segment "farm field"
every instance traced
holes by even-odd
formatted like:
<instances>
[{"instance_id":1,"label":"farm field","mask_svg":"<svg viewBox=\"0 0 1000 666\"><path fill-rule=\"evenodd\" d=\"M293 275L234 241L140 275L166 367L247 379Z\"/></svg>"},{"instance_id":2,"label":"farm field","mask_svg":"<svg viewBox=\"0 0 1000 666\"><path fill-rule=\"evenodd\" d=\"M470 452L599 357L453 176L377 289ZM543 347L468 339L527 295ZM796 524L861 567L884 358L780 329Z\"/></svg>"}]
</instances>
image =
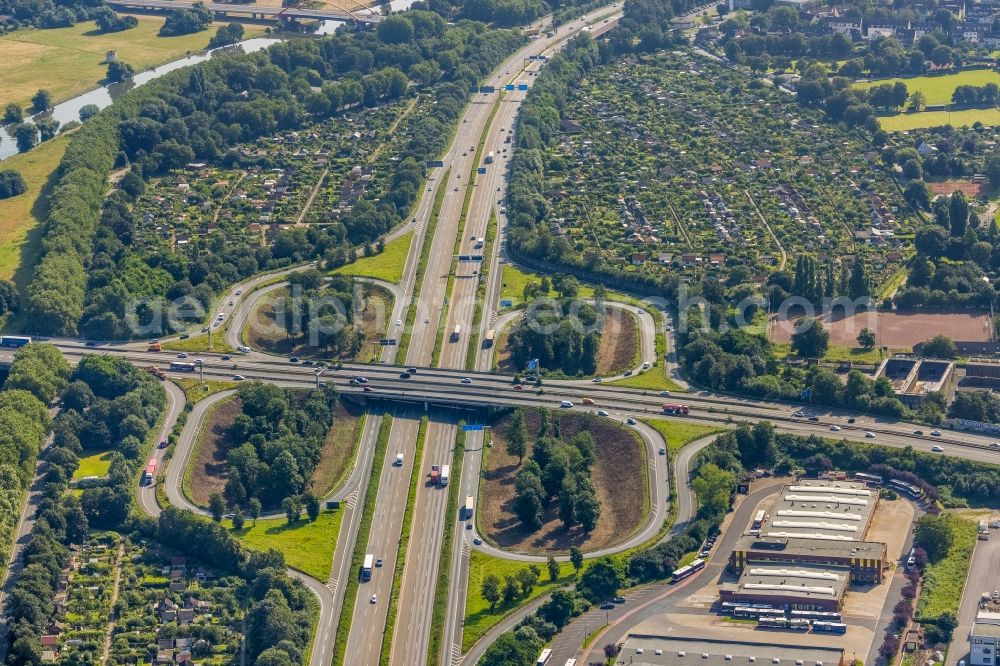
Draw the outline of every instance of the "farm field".
<instances>
[{"instance_id":1,"label":"farm field","mask_svg":"<svg viewBox=\"0 0 1000 666\"><path fill-rule=\"evenodd\" d=\"M565 552L573 545L589 551L609 546L627 537L639 527L645 519L647 510L646 465L645 448L638 436L624 426L610 420L587 415L561 414L551 416L559 420L561 437L567 439L582 431L590 432L596 447L596 457L591 476L602 510L595 529L589 535L577 527L567 531L559 518L557 505L551 505L544 515L542 527L536 531L527 531L514 514L511 505L514 495L514 479L520 469L517 457L507 454L505 442L506 417L493 424L493 445L483 465L483 483L479 493L490 501L480 501L477 519L480 533L501 547L515 551L542 554ZM541 426L541 411L532 409L523 412L530 443ZM525 460L530 458L534 444L528 444Z\"/></svg>"},{"instance_id":2,"label":"farm field","mask_svg":"<svg viewBox=\"0 0 1000 666\"><path fill-rule=\"evenodd\" d=\"M862 312L849 317L835 316L824 314L819 317L830 334L831 346L857 347L857 336L863 328L869 328L876 334L879 346L887 346L893 348L912 348L914 344L925 341L939 333L956 340L969 341L987 341L992 338L989 313L962 312L948 313L916 312ZM776 315L770 328L771 341L781 344L790 342L796 318L780 319Z\"/></svg>"},{"instance_id":3,"label":"farm field","mask_svg":"<svg viewBox=\"0 0 1000 666\"><path fill-rule=\"evenodd\" d=\"M333 273L378 279L397 284L401 281L407 256L414 232L408 232L386 244L383 252L370 256L360 258L354 262L335 269Z\"/></svg>"},{"instance_id":4,"label":"farm field","mask_svg":"<svg viewBox=\"0 0 1000 666\"><path fill-rule=\"evenodd\" d=\"M12 102L27 108L31 97L40 88L48 89L57 103L101 85L106 73L105 55L108 50L117 50L119 59L140 71L168 62L189 53L204 50L220 24L214 24L205 31L176 37L159 37L157 33L164 22L164 18L137 16L139 24L131 30L101 35L92 21L85 21L68 28L19 30L0 37L0 49L5 61L4 84L0 91L0 108ZM245 29L245 39L263 35L263 27L247 25Z\"/></svg>"},{"instance_id":5,"label":"farm field","mask_svg":"<svg viewBox=\"0 0 1000 666\"><path fill-rule=\"evenodd\" d=\"M888 116L879 116L878 121L881 128L888 132L898 132L947 125L955 127L969 127L978 122L988 126L1000 126L1000 109L970 109L950 111L925 111L917 113L904 113Z\"/></svg>"},{"instance_id":6,"label":"farm field","mask_svg":"<svg viewBox=\"0 0 1000 666\"><path fill-rule=\"evenodd\" d=\"M883 84L894 84L898 82L903 82L911 94L917 91L922 92L926 99L926 104L931 105L951 104L953 91L960 85L982 86L988 83L1000 84L1000 73L989 69L976 69L938 76L922 76L907 78L880 79L854 83L853 87L865 90Z\"/></svg>"},{"instance_id":7,"label":"farm field","mask_svg":"<svg viewBox=\"0 0 1000 666\"><path fill-rule=\"evenodd\" d=\"M24 194L0 201L0 279L13 279L22 294L30 276L30 269L33 265L38 251L38 224L45 215L46 203L40 196L59 164L70 140L70 136L61 136L41 144L29 152L17 155L3 161L1 168L15 170L21 173L28 187Z\"/></svg>"},{"instance_id":8,"label":"farm field","mask_svg":"<svg viewBox=\"0 0 1000 666\"><path fill-rule=\"evenodd\" d=\"M574 261L623 274L699 276L725 274L727 268L742 267L748 272L742 281L778 270L785 255L824 254L835 264L854 254L854 233L876 229L889 240L871 250L873 283L899 270L902 236L912 231L916 220L867 144L769 88L754 88L746 77L710 61L678 53L663 53L640 61L597 68L570 94L559 130L545 150L545 197L551 204L551 241L564 244ZM734 104L744 112L732 114Z\"/></svg>"}]
</instances>

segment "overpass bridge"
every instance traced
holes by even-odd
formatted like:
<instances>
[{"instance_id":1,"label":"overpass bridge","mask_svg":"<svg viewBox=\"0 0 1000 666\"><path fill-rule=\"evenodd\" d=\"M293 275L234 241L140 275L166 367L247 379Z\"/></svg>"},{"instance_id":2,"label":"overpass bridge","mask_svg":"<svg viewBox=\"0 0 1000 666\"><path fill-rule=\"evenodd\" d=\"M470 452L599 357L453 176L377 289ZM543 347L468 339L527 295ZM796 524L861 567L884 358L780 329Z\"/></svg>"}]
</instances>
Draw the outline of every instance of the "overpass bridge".
<instances>
[{"instance_id":1,"label":"overpass bridge","mask_svg":"<svg viewBox=\"0 0 1000 666\"><path fill-rule=\"evenodd\" d=\"M212 12L216 20L244 17L252 20L277 22L282 18L316 20L334 20L359 23L378 23L382 16L374 12L359 13L337 8L313 8L297 6L289 7L273 7L245 4L214 2L208 2L203 5ZM178 9L191 9L196 3L188 0L108 0L107 4L116 10L159 13L169 12Z\"/></svg>"}]
</instances>

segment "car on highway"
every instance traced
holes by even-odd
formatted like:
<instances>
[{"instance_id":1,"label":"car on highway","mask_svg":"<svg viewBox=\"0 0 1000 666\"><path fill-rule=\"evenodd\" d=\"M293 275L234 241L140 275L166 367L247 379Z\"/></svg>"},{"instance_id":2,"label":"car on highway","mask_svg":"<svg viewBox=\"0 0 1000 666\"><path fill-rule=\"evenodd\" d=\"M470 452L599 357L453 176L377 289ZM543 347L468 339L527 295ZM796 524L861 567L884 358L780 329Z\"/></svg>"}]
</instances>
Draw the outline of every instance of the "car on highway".
<instances>
[{"instance_id":1,"label":"car on highway","mask_svg":"<svg viewBox=\"0 0 1000 666\"><path fill-rule=\"evenodd\" d=\"M375 560L375 567L380 568L383 566L383 558L379 558Z\"/></svg>"},{"instance_id":2,"label":"car on highway","mask_svg":"<svg viewBox=\"0 0 1000 666\"><path fill-rule=\"evenodd\" d=\"M302 362L304 366L311 366L315 365L315 362L312 360L306 360Z\"/></svg>"},{"instance_id":3,"label":"car on highway","mask_svg":"<svg viewBox=\"0 0 1000 666\"><path fill-rule=\"evenodd\" d=\"M630 417L625 420L627 425L636 425L636 423L637 423L635 419L631 417Z\"/></svg>"},{"instance_id":4,"label":"car on highway","mask_svg":"<svg viewBox=\"0 0 1000 666\"><path fill-rule=\"evenodd\" d=\"M937 430L932 430L930 434L933 436L937 437L941 436L941 432Z\"/></svg>"},{"instance_id":5,"label":"car on highway","mask_svg":"<svg viewBox=\"0 0 1000 666\"><path fill-rule=\"evenodd\" d=\"M293 356L288 359L290 363L298 363L299 359L297 358L299 357Z\"/></svg>"},{"instance_id":6,"label":"car on highway","mask_svg":"<svg viewBox=\"0 0 1000 666\"><path fill-rule=\"evenodd\" d=\"M919 436L923 436L924 434L925 433L921 430L915 430L914 429L913 434Z\"/></svg>"},{"instance_id":7,"label":"car on highway","mask_svg":"<svg viewBox=\"0 0 1000 666\"><path fill-rule=\"evenodd\" d=\"M351 381L357 384L365 384L368 382L367 378L366 378L362 376L357 376L351 379Z\"/></svg>"},{"instance_id":8,"label":"car on highway","mask_svg":"<svg viewBox=\"0 0 1000 666\"><path fill-rule=\"evenodd\" d=\"M856 422L856 418L855 417L851 417L847 419L847 423L852 424Z\"/></svg>"},{"instance_id":9,"label":"car on highway","mask_svg":"<svg viewBox=\"0 0 1000 666\"><path fill-rule=\"evenodd\" d=\"M167 447L167 443L165 440L161 440L158 445L159 450L160 449L163 449Z\"/></svg>"},{"instance_id":10,"label":"car on highway","mask_svg":"<svg viewBox=\"0 0 1000 666\"><path fill-rule=\"evenodd\" d=\"M210 327L206 326L201 329L201 332L204 332L202 333L208 332L209 328Z\"/></svg>"},{"instance_id":11,"label":"car on highway","mask_svg":"<svg viewBox=\"0 0 1000 666\"><path fill-rule=\"evenodd\" d=\"M473 528L473 524L471 522L467 522L466 525L465 529L470 530Z\"/></svg>"},{"instance_id":12,"label":"car on highway","mask_svg":"<svg viewBox=\"0 0 1000 666\"><path fill-rule=\"evenodd\" d=\"M407 372L404 371L399 374L399 378L404 379L408 379L411 377L411 373Z\"/></svg>"},{"instance_id":13,"label":"car on highway","mask_svg":"<svg viewBox=\"0 0 1000 666\"><path fill-rule=\"evenodd\" d=\"M606 410L599 410L596 412L598 416L606 417L610 415L609 414Z\"/></svg>"},{"instance_id":14,"label":"car on highway","mask_svg":"<svg viewBox=\"0 0 1000 666\"><path fill-rule=\"evenodd\" d=\"M370 598L370 603L372 604L376 604L377 602L377 596L376 594L372 594Z\"/></svg>"},{"instance_id":15,"label":"car on highway","mask_svg":"<svg viewBox=\"0 0 1000 666\"><path fill-rule=\"evenodd\" d=\"M224 354L226 355L221 356L221 360L225 360L224 361L233 359L232 358L232 356L228 354Z\"/></svg>"},{"instance_id":16,"label":"car on highway","mask_svg":"<svg viewBox=\"0 0 1000 666\"><path fill-rule=\"evenodd\" d=\"M560 408L571 408L574 406L572 402L567 400L564 400L560 402Z\"/></svg>"},{"instance_id":17,"label":"car on highway","mask_svg":"<svg viewBox=\"0 0 1000 666\"><path fill-rule=\"evenodd\" d=\"M179 337L181 340L190 338L190 334L186 333L182 333Z\"/></svg>"},{"instance_id":18,"label":"car on highway","mask_svg":"<svg viewBox=\"0 0 1000 666\"><path fill-rule=\"evenodd\" d=\"M411 367L405 370L411 374L413 374L417 373L417 368L415 367Z\"/></svg>"},{"instance_id":19,"label":"car on highway","mask_svg":"<svg viewBox=\"0 0 1000 666\"><path fill-rule=\"evenodd\" d=\"M368 386L364 386L363 388L363 392L373 392L373 391L372 387Z\"/></svg>"},{"instance_id":20,"label":"car on highway","mask_svg":"<svg viewBox=\"0 0 1000 666\"><path fill-rule=\"evenodd\" d=\"M661 455L666 455L666 450L664 447L660 447L658 452L660 456Z\"/></svg>"},{"instance_id":21,"label":"car on highway","mask_svg":"<svg viewBox=\"0 0 1000 666\"><path fill-rule=\"evenodd\" d=\"M662 390L664 391L660 391L659 396L664 397L672 395L670 391L668 390Z\"/></svg>"},{"instance_id":22,"label":"car on highway","mask_svg":"<svg viewBox=\"0 0 1000 666\"><path fill-rule=\"evenodd\" d=\"M481 538L477 537L476 536L473 540L473 543L476 545L480 545L483 543Z\"/></svg>"},{"instance_id":23,"label":"car on highway","mask_svg":"<svg viewBox=\"0 0 1000 666\"><path fill-rule=\"evenodd\" d=\"M242 353L249 353L251 352L251 348L247 346L238 346L236 350Z\"/></svg>"},{"instance_id":24,"label":"car on highway","mask_svg":"<svg viewBox=\"0 0 1000 666\"><path fill-rule=\"evenodd\" d=\"M606 610L613 609L615 608L615 604L613 602L609 601L604 601L600 606L600 608Z\"/></svg>"},{"instance_id":25,"label":"car on highway","mask_svg":"<svg viewBox=\"0 0 1000 666\"><path fill-rule=\"evenodd\" d=\"M470 384L472 383L472 379L468 377L466 377L461 380L461 383L466 384Z\"/></svg>"},{"instance_id":26,"label":"car on highway","mask_svg":"<svg viewBox=\"0 0 1000 666\"><path fill-rule=\"evenodd\" d=\"M525 387L521 384L517 384L512 387L513 390L518 391L522 391Z\"/></svg>"},{"instance_id":27,"label":"car on highway","mask_svg":"<svg viewBox=\"0 0 1000 666\"><path fill-rule=\"evenodd\" d=\"M1000 449L1000 442L994 442L989 445L989 448L994 449Z\"/></svg>"},{"instance_id":28,"label":"car on highway","mask_svg":"<svg viewBox=\"0 0 1000 666\"><path fill-rule=\"evenodd\" d=\"M232 376L233 381L242 381L246 378L242 375L238 374Z\"/></svg>"},{"instance_id":29,"label":"car on highway","mask_svg":"<svg viewBox=\"0 0 1000 666\"><path fill-rule=\"evenodd\" d=\"M651 366L650 362L645 362L642 364L642 368L645 369L649 369Z\"/></svg>"},{"instance_id":30,"label":"car on highway","mask_svg":"<svg viewBox=\"0 0 1000 666\"><path fill-rule=\"evenodd\" d=\"M612 601L617 604L625 603L626 599L621 596L617 596L612 599Z\"/></svg>"},{"instance_id":31,"label":"car on highway","mask_svg":"<svg viewBox=\"0 0 1000 666\"><path fill-rule=\"evenodd\" d=\"M632 370L626 370L625 372L624 370L623 376L630 376L634 373L633 372Z\"/></svg>"},{"instance_id":32,"label":"car on highway","mask_svg":"<svg viewBox=\"0 0 1000 666\"><path fill-rule=\"evenodd\" d=\"M242 289L238 289L235 291L235 295L238 296L242 294Z\"/></svg>"},{"instance_id":33,"label":"car on highway","mask_svg":"<svg viewBox=\"0 0 1000 666\"><path fill-rule=\"evenodd\" d=\"M177 358L181 359L185 359L188 358L188 354L184 352L182 352L177 354Z\"/></svg>"},{"instance_id":34,"label":"car on highway","mask_svg":"<svg viewBox=\"0 0 1000 666\"><path fill-rule=\"evenodd\" d=\"M841 427L836 425L830 425L829 430L833 432L837 432L841 431Z\"/></svg>"},{"instance_id":35,"label":"car on highway","mask_svg":"<svg viewBox=\"0 0 1000 666\"><path fill-rule=\"evenodd\" d=\"M865 436L866 438L870 438L872 439L876 437L875 433L871 431L866 431Z\"/></svg>"},{"instance_id":36,"label":"car on highway","mask_svg":"<svg viewBox=\"0 0 1000 666\"><path fill-rule=\"evenodd\" d=\"M801 418L805 416L805 413L801 410L800 410L793 413L793 417Z\"/></svg>"},{"instance_id":37,"label":"car on highway","mask_svg":"<svg viewBox=\"0 0 1000 666\"><path fill-rule=\"evenodd\" d=\"M401 327L402 325L402 320L398 319L396 321L396 327Z\"/></svg>"},{"instance_id":38,"label":"car on highway","mask_svg":"<svg viewBox=\"0 0 1000 666\"><path fill-rule=\"evenodd\" d=\"M598 377L596 377L592 379L592 383L593 383L597 384L602 383L602 378Z\"/></svg>"},{"instance_id":39,"label":"car on highway","mask_svg":"<svg viewBox=\"0 0 1000 666\"><path fill-rule=\"evenodd\" d=\"M931 447L931 451L933 452L940 453L944 451L943 447L939 446L940 445L936 445Z\"/></svg>"},{"instance_id":40,"label":"car on highway","mask_svg":"<svg viewBox=\"0 0 1000 666\"><path fill-rule=\"evenodd\" d=\"M820 420L818 416L814 415L815 416L810 416L809 419L810 421L817 422Z\"/></svg>"}]
</instances>

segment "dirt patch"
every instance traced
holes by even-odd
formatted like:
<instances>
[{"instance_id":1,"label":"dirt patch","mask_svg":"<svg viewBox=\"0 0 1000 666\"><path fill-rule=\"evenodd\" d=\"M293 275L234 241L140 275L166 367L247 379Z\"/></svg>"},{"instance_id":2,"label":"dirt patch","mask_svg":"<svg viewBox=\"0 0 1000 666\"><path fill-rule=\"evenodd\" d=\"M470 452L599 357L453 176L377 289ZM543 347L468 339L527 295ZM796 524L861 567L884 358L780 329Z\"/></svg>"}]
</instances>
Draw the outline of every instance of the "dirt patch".
<instances>
[{"instance_id":1,"label":"dirt patch","mask_svg":"<svg viewBox=\"0 0 1000 666\"><path fill-rule=\"evenodd\" d=\"M224 491L228 476L227 471L227 454L231 444L228 435L229 429L242 409L242 402L235 396L223 400L211 408L204 421L192 454L190 465L190 477L187 483L187 493L191 501L201 506L208 506L210 495Z\"/></svg>"},{"instance_id":2,"label":"dirt patch","mask_svg":"<svg viewBox=\"0 0 1000 666\"><path fill-rule=\"evenodd\" d=\"M362 426L365 409L351 401L339 400L334 412L334 425L328 432L321 451L319 462L314 470L310 483L313 491L317 496L322 497L329 493L342 478L350 463L353 453L358 431Z\"/></svg>"},{"instance_id":3,"label":"dirt patch","mask_svg":"<svg viewBox=\"0 0 1000 666\"><path fill-rule=\"evenodd\" d=\"M938 334L942 334L956 341L979 342L992 340L989 313L958 312L954 313L926 312L862 312L846 317L842 311L817 315L830 334L830 345L857 347L857 337L861 330L867 327L876 333L879 346L912 348L915 344L925 341ZM779 343L790 343L796 320L801 319L799 314L787 318L777 314L772 320L769 334L772 341Z\"/></svg>"},{"instance_id":4,"label":"dirt patch","mask_svg":"<svg viewBox=\"0 0 1000 666\"><path fill-rule=\"evenodd\" d=\"M552 423L558 423L561 436L567 439L582 431L588 431L595 441L597 458L592 470L592 479L602 506L601 516L594 531L588 534L576 526L567 530L559 520L557 503L553 501L545 514L543 526L535 532L524 529L510 508L514 495L514 479L520 468L516 457L507 454L503 436L509 415L493 423L492 445L483 470L484 485L481 493L479 525L485 535L500 547L522 552L543 554L566 551L573 545L588 551L606 547L623 540L640 527L646 517L647 480L644 471L646 460L644 445L637 435L614 421L585 414L550 413ZM540 425L540 410L524 410L525 422L529 433L528 458Z\"/></svg>"},{"instance_id":5,"label":"dirt patch","mask_svg":"<svg viewBox=\"0 0 1000 666\"><path fill-rule=\"evenodd\" d=\"M290 294L287 287L273 291L261 301L248 320L251 324L245 331L247 343L253 348L280 355L294 355L304 358L333 358L331 354L308 344L307 337L289 338L283 327L285 313L276 305ZM365 297L356 316L364 331L364 340L361 350L353 360L343 355L340 360L370 361L381 349L379 342L386 330L393 303L393 296L389 291L377 285L366 285L364 289Z\"/></svg>"},{"instance_id":6,"label":"dirt patch","mask_svg":"<svg viewBox=\"0 0 1000 666\"><path fill-rule=\"evenodd\" d=\"M961 191L968 198L981 198L985 199L988 193L987 184L985 181L979 182L956 181L953 180L949 181L927 183L932 197L939 195L949 196L955 192Z\"/></svg>"},{"instance_id":7,"label":"dirt patch","mask_svg":"<svg viewBox=\"0 0 1000 666\"><path fill-rule=\"evenodd\" d=\"M603 376L619 374L624 370L632 368L635 362L639 343L638 334L638 322L634 314L620 308L605 307L605 319L597 356L597 376Z\"/></svg>"}]
</instances>

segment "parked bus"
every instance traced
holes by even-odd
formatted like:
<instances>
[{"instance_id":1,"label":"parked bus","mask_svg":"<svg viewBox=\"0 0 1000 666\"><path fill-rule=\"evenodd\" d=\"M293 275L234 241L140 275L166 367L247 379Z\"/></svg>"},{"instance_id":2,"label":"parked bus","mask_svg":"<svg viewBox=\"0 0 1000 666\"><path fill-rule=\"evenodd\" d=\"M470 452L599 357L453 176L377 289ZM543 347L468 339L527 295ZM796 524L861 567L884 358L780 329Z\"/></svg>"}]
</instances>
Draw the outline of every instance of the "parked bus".
<instances>
[{"instance_id":1,"label":"parked bus","mask_svg":"<svg viewBox=\"0 0 1000 666\"><path fill-rule=\"evenodd\" d=\"M916 486L894 479L889 482L890 487L900 492L913 498L920 498L923 494L922 490Z\"/></svg>"},{"instance_id":2,"label":"parked bus","mask_svg":"<svg viewBox=\"0 0 1000 666\"><path fill-rule=\"evenodd\" d=\"M980 520L978 530L978 540L989 540L990 537L989 532L989 524L987 520Z\"/></svg>"},{"instance_id":3,"label":"parked bus","mask_svg":"<svg viewBox=\"0 0 1000 666\"><path fill-rule=\"evenodd\" d=\"M545 648L541 653L538 658L536 662L536 666L547 666L550 661L552 653L551 649Z\"/></svg>"},{"instance_id":4,"label":"parked bus","mask_svg":"<svg viewBox=\"0 0 1000 666\"><path fill-rule=\"evenodd\" d=\"M846 632L846 624L837 622L815 621L812 624L812 628L814 632L842 634Z\"/></svg>"},{"instance_id":5,"label":"parked bus","mask_svg":"<svg viewBox=\"0 0 1000 666\"><path fill-rule=\"evenodd\" d=\"M758 530L762 527L766 517L766 514L764 510L759 510L756 514L753 523L752 527L754 530Z\"/></svg>"},{"instance_id":6,"label":"parked bus","mask_svg":"<svg viewBox=\"0 0 1000 666\"><path fill-rule=\"evenodd\" d=\"M705 560L701 559L696 559L690 564L675 570L672 574L672 582L678 582L696 573L705 567Z\"/></svg>"},{"instance_id":7,"label":"parked bus","mask_svg":"<svg viewBox=\"0 0 1000 666\"><path fill-rule=\"evenodd\" d=\"M364 582L371 580L374 562L374 558L373 554L367 554L366 553L361 572L361 580Z\"/></svg>"},{"instance_id":8,"label":"parked bus","mask_svg":"<svg viewBox=\"0 0 1000 666\"><path fill-rule=\"evenodd\" d=\"M676 414L685 415L689 415L689 407L686 405L667 403L663 405L662 409L664 413L678 415Z\"/></svg>"},{"instance_id":9,"label":"parked bus","mask_svg":"<svg viewBox=\"0 0 1000 666\"><path fill-rule=\"evenodd\" d=\"M493 346L495 338L495 329L490 328L486 333L483 343L483 348L489 348Z\"/></svg>"},{"instance_id":10,"label":"parked bus","mask_svg":"<svg viewBox=\"0 0 1000 666\"><path fill-rule=\"evenodd\" d=\"M32 342L32 338L28 336L20 336L4 335L0 337L0 346L11 347L21 347Z\"/></svg>"},{"instance_id":11,"label":"parked bus","mask_svg":"<svg viewBox=\"0 0 1000 666\"><path fill-rule=\"evenodd\" d=\"M859 472L854 474L854 477L856 480L864 482L870 485L878 485L882 484L883 480L883 476L864 473Z\"/></svg>"},{"instance_id":12,"label":"parked bus","mask_svg":"<svg viewBox=\"0 0 1000 666\"><path fill-rule=\"evenodd\" d=\"M840 622L841 620L841 615L839 612L831 611L812 611L794 610L789 613L792 618L819 620L823 621Z\"/></svg>"},{"instance_id":13,"label":"parked bus","mask_svg":"<svg viewBox=\"0 0 1000 666\"><path fill-rule=\"evenodd\" d=\"M763 627L780 628L785 628L787 625L787 620L783 617L761 617L759 620L759 625Z\"/></svg>"},{"instance_id":14,"label":"parked bus","mask_svg":"<svg viewBox=\"0 0 1000 666\"><path fill-rule=\"evenodd\" d=\"M196 365L193 363L181 362L171 362L169 368L171 371L182 372L194 372L196 369Z\"/></svg>"}]
</instances>

